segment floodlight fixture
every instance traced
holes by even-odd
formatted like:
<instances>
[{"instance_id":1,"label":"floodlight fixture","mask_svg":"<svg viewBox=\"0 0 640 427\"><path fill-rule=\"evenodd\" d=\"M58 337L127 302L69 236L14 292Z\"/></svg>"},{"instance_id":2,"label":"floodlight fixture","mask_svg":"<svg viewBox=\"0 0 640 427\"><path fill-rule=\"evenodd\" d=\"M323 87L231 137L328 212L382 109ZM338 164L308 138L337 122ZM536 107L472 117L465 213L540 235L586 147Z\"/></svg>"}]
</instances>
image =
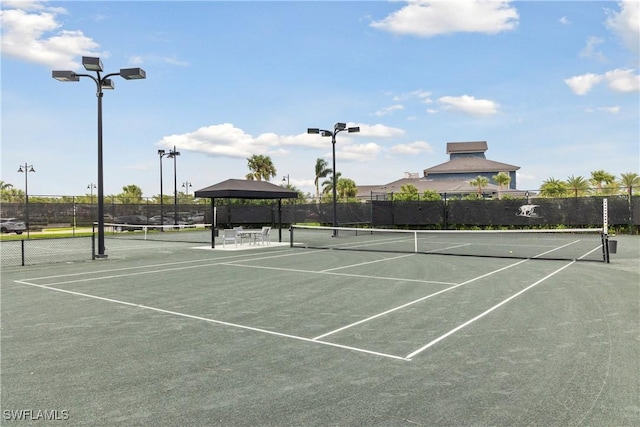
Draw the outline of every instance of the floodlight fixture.
<instances>
[{"instance_id":1,"label":"floodlight fixture","mask_svg":"<svg viewBox=\"0 0 640 427\"><path fill-rule=\"evenodd\" d=\"M321 136L324 137L332 137L333 135L334 134L330 131L326 130L322 130L321 132Z\"/></svg>"},{"instance_id":2,"label":"floodlight fixture","mask_svg":"<svg viewBox=\"0 0 640 427\"><path fill-rule=\"evenodd\" d=\"M71 71L52 71L52 77L57 80L63 82L75 82L79 81L79 77L75 72Z\"/></svg>"},{"instance_id":3,"label":"floodlight fixture","mask_svg":"<svg viewBox=\"0 0 640 427\"><path fill-rule=\"evenodd\" d=\"M105 79L102 80L101 85L102 89L114 90L115 88L115 86L113 81L114 80L105 78Z\"/></svg>"},{"instance_id":4,"label":"floodlight fixture","mask_svg":"<svg viewBox=\"0 0 640 427\"><path fill-rule=\"evenodd\" d=\"M318 128L308 128L307 133L310 134L318 134L320 133L320 129Z\"/></svg>"},{"instance_id":5,"label":"floodlight fixture","mask_svg":"<svg viewBox=\"0 0 640 427\"><path fill-rule=\"evenodd\" d=\"M120 73L119 73L121 77L127 80L131 80L146 79L146 73L143 69L139 68L128 68L126 69L120 69Z\"/></svg>"},{"instance_id":6,"label":"floodlight fixture","mask_svg":"<svg viewBox=\"0 0 640 427\"><path fill-rule=\"evenodd\" d=\"M350 127L346 130L348 130L348 133L356 133L360 132L360 128L358 127Z\"/></svg>"},{"instance_id":7,"label":"floodlight fixture","mask_svg":"<svg viewBox=\"0 0 640 427\"><path fill-rule=\"evenodd\" d=\"M82 59L82 63L85 69L89 71L101 72L103 71L103 67L101 59L97 57L87 57L83 56Z\"/></svg>"},{"instance_id":8,"label":"floodlight fixture","mask_svg":"<svg viewBox=\"0 0 640 427\"><path fill-rule=\"evenodd\" d=\"M345 130L346 128L346 123L336 123L334 129L337 131Z\"/></svg>"}]
</instances>

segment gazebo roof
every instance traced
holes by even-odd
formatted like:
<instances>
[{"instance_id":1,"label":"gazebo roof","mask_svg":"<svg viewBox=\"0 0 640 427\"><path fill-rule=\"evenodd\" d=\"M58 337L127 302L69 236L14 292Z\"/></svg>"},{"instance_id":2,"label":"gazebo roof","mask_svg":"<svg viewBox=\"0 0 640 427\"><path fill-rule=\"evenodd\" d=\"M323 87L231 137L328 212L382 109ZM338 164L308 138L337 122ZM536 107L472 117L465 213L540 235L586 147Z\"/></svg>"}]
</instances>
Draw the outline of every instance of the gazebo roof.
<instances>
[{"instance_id":1,"label":"gazebo roof","mask_svg":"<svg viewBox=\"0 0 640 427\"><path fill-rule=\"evenodd\" d=\"M250 199L271 199L298 198L298 192L265 181L249 180L229 179L194 192L195 197L204 198L227 198Z\"/></svg>"}]
</instances>

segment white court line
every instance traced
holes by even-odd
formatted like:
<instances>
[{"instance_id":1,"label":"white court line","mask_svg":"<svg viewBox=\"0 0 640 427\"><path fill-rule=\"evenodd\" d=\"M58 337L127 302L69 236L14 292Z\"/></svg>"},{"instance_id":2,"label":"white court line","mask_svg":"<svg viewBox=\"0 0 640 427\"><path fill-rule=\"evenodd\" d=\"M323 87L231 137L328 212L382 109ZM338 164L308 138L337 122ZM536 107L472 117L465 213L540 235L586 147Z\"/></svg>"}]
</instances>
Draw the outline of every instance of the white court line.
<instances>
[{"instance_id":1,"label":"white court line","mask_svg":"<svg viewBox=\"0 0 640 427\"><path fill-rule=\"evenodd\" d=\"M359 348L328 342L320 341L303 337L262 329L203 317L139 304L78 292L56 288L48 286L31 283L24 281L15 281L16 283L48 290L55 291L98 300L133 307L196 320L204 321L210 323L232 327L282 337L293 339L306 342L340 348L354 351L398 360L409 361L409 359L399 356L377 352Z\"/></svg>"},{"instance_id":2,"label":"white court line","mask_svg":"<svg viewBox=\"0 0 640 427\"><path fill-rule=\"evenodd\" d=\"M520 291L477 316L462 324L439 337L429 343L406 356L407 359L411 359L420 353L444 339L467 326L485 316L493 311L503 305L549 278L575 263L577 261L571 261L571 262L558 269Z\"/></svg>"},{"instance_id":3,"label":"white court line","mask_svg":"<svg viewBox=\"0 0 640 427\"><path fill-rule=\"evenodd\" d=\"M237 267L256 269L260 269L290 272L297 272L311 274L332 275L339 276L363 278L369 279L380 280L401 281L419 283L423 283L447 285L451 285L455 283L450 282L434 281L417 279L413 279L393 277L372 276L355 274L331 272L332 271L320 271L296 269L284 268L278 267L256 266L241 264L223 263L222 265Z\"/></svg>"},{"instance_id":4,"label":"white court line","mask_svg":"<svg viewBox=\"0 0 640 427\"><path fill-rule=\"evenodd\" d=\"M418 299L393 308L381 313L369 317L321 335L314 338L314 340L323 338L352 327L372 320L385 315L407 307L417 303L465 285L483 278L505 270L523 263L528 260L523 260L490 272L455 285Z\"/></svg>"},{"instance_id":5,"label":"white court line","mask_svg":"<svg viewBox=\"0 0 640 427\"><path fill-rule=\"evenodd\" d=\"M232 258L240 258L235 261L245 261L247 257L249 260L260 259L266 259L264 258L252 258L250 254L243 254L231 255L216 259L201 259L181 261L176 261L168 263L155 264L151 264L113 269L108 269L95 271L91 271L45 276L33 278L26 278L21 280L31 281L64 277L82 276L124 271L163 267L186 264L190 264L207 261L206 266L215 265L218 264L211 264L212 261L217 263L230 262L234 261ZM292 254L289 253L281 255L273 255L270 257L276 257L291 256ZM310 252L306 253L297 253L294 255L304 255L312 253ZM298 252L293 250L290 252ZM194 267L199 267L200 265Z\"/></svg>"},{"instance_id":6,"label":"white court line","mask_svg":"<svg viewBox=\"0 0 640 427\"><path fill-rule=\"evenodd\" d=\"M415 254L404 254L406 255L394 256L396 257L387 258L371 261L354 264L351 265L332 268L319 271L319 273L323 273L330 272L336 270L348 268L375 263L389 261L397 259L412 256Z\"/></svg>"}]
</instances>

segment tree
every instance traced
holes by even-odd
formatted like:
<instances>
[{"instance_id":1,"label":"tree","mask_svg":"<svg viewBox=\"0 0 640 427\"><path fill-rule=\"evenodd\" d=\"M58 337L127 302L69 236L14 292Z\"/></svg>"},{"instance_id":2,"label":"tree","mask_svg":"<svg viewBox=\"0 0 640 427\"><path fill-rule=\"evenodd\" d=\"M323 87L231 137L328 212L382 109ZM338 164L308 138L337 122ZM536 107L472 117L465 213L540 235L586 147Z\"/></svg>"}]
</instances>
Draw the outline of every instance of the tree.
<instances>
[{"instance_id":1,"label":"tree","mask_svg":"<svg viewBox=\"0 0 640 427\"><path fill-rule=\"evenodd\" d=\"M357 187L354 181L350 179L346 178L340 178L336 184L336 188L339 198L346 200L350 198L354 198L357 194Z\"/></svg>"},{"instance_id":2,"label":"tree","mask_svg":"<svg viewBox=\"0 0 640 427\"><path fill-rule=\"evenodd\" d=\"M498 198L500 199L502 198L502 194L501 194L503 186L506 185L508 186L511 180L511 178L508 173L504 172L500 172L496 175L492 176L492 179L497 183L499 188L498 193Z\"/></svg>"},{"instance_id":3,"label":"tree","mask_svg":"<svg viewBox=\"0 0 640 427\"><path fill-rule=\"evenodd\" d=\"M418 189L412 184L406 184L402 185L399 192L393 195L393 201L401 201L418 200L419 198Z\"/></svg>"},{"instance_id":4,"label":"tree","mask_svg":"<svg viewBox=\"0 0 640 427\"><path fill-rule=\"evenodd\" d=\"M328 194L332 192L333 188L333 175L331 175L330 178L322 182L322 193L324 194ZM336 174L336 182L340 180L341 174L342 173L338 172Z\"/></svg>"},{"instance_id":5,"label":"tree","mask_svg":"<svg viewBox=\"0 0 640 427\"><path fill-rule=\"evenodd\" d=\"M566 181L567 186L569 190L570 190L574 193L574 197L578 197L580 195L584 195L588 193L589 187L589 182L585 178L581 176L576 177L572 176L568 177Z\"/></svg>"},{"instance_id":6,"label":"tree","mask_svg":"<svg viewBox=\"0 0 640 427\"><path fill-rule=\"evenodd\" d=\"M436 191L427 189L423 192L422 199L426 201L438 201L442 200L442 196L437 192Z\"/></svg>"},{"instance_id":7,"label":"tree","mask_svg":"<svg viewBox=\"0 0 640 427\"><path fill-rule=\"evenodd\" d=\"M591 171L591 181L596 187L598 192L602 191L603 183L607 185L613 183L615 180L615 176L603 170Z\"/></svg>"},{"instance_id":8,"label":"tree","mask_svg":"<svg viewBox=\"0 0 640 427\"><path fill-rule=\"evenodd\" d=\"M251 180L256 180L260 181L263 180L268 181L272 178L276 176L276 169L273 164L271 159L269 156L257 155L253 155L247 159L248 163L248 167L251 172L246 175L246 179Z\"/></svg>"},{"instance_id":9,"label":"tree","mask_svg":"<svg viewBox=\"0 0 640 427\"><path fill-rule=\"evenodd\" d=\"M637 193L640 188L640 177L638 174L629 172L631 173L621 173L620 184L625 187L626 190L629 196L630 195Z\"/></svg>"},{"instance_id":10,"label":"tree","mask_svg":"<svg viewBox=\"0 0 640 427\"><path fill-rule=\"evenodd\" d=\"M128 203L140 203L142 200L142 195L143 193L141 188L136 185L127 185L122 187L122 193L117 196Z\"/></svg>"},{"instance_id":11,"label":"tree","mask_svg":"<svg viewBox=\"0 0 640 427\"><path fill-rule=\"evenodd\" d=\"M477 176L474 180L470 181L470 185L471 185L477 188L477 192L480 196L482 193L483 188L487 186L489 182L489 178L482 176Z\"/></svg>"},{"instance_id":12,"label":"tree","mask_svg":"<svg viewBox=\"0 0 640 427\"><path fill-rule=\"evenodd\" d=\"M315 172L315 178L314 182L316 189L316 204L320 204L320 192L319 188L320 182L320 178L325 178L332 173L332 169L328 167L328 162L321 158L316 159Z\"/></svg>"},{"instance_id":13,"label":"tree","mask_svg":"<svg viewBox=\"0 0 640 427\"><path fill-rule=\"evenodd\" d=\"M566 195L567 191L567 184L563 181L551 177L544 181L540 188L540 196L547 197L561 197Z\"/></svg>"}]
</instances>

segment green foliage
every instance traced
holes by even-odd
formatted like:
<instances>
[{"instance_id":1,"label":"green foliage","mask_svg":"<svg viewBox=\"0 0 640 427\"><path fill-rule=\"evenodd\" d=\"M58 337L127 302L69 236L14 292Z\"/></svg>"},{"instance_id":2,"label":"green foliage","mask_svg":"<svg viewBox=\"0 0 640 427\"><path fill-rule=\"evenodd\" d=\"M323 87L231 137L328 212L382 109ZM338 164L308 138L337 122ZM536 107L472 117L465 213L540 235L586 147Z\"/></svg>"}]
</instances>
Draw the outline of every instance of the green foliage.
<instances>
[{"instance_id":1,"label":"green foliage","mask_svg":"<svg viewBox=\"0 0 640 427\"><path fill-rule=\"evenodd\" d=\"M425 190L422 195L422 200L429 201L438 201L442 200L442 196L437 192L433 190Z\"/></svg>"},{"instance_id":2,"label":"green foliage","mask_svg":"<svg viewBox=\"0 0 640 427\"><path fill-rule=\"evenodd\" d=\"M401 186L400 192L393 194L393 201L403 201L418 200L419 198L418 189L412 184L406 184Z\"/></svg>"},{"instance_id":3,"label":"green foliage","mask_svg":"<svg viewBox=\"0 0 640 427\"><path fill-rule=\"evenodd\" d=\"M250 173L246 175L246 179L251 180L263 180L268 181L272 178L276 176L276 169L273 164L271 159L269 156L259 155L253 155L247 159Z\"/></svg>"}]
</instances>

